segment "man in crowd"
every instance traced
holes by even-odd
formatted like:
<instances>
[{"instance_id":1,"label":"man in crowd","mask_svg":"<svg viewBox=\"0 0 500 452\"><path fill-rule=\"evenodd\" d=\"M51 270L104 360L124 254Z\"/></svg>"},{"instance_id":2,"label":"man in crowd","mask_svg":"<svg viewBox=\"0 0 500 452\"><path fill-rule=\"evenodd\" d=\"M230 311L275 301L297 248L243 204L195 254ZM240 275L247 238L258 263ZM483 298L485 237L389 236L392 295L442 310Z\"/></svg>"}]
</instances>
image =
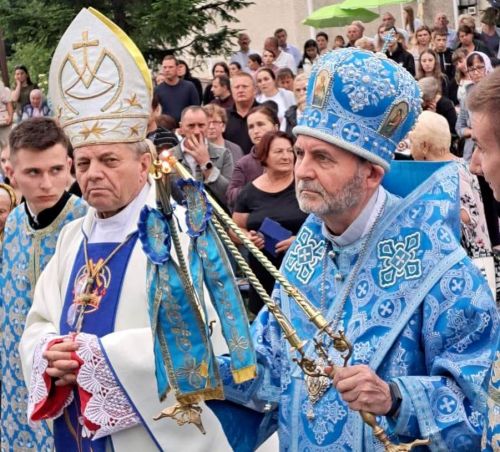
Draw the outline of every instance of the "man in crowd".
<instances>
[{"instance_id":1,"label":"man in crowd","mask_svg":"<svg viewBox=\"0 0 500 452\"><path fill-rule=\"evenodd\" d=\"M435 16L434 21L434 28L433 26L434 31L439 31L445 33L447 38L446 47L453 49L454 44L457 38L457 32L454 30L448 27L449 21L446 14L442 12L438 12Z\"/></svg>"},{"instance_id":2,"label":"man in crowd","mask_svg":"<svg viewBox=\"0 0 500 452\"><path fill-rule=\"evenodd\" d=\"M393 27L394 27L399 34L404 38L405 42L408 42L409 36L406 30L400 28L396 28L396 19L393 14L389 12L385 12L382 16L382 24L385 25L386 29Z\"/></svg>"},{"instance_id":3,"label":"man in crowd","mask_svg":"<svg viewBox=\"0 0 500 452\"><path fill-rule=\"evenodd\" d=\"M203 421L207 434L202 436L194 424L179 427L173 419L153 420L163 409L174 404L175 381L169 380L170 391L160 404L155 368L152 330L148 311L147 258L138 237L138 219L144 205L156 207L156 193L148 174L152 159L149 145L145 140L152 96L152 83L146 63L125 33L116 33L117 27L94 10L83 9L67 29L54 54L49 80L55 110L60 111L60 122L73 144L76 175L85 199L91 207L85 217L68 225L60 234L55 254L39 279L20 347L25 379L30 382L29 419L34 422L44 419L54 419L54 440L57 451L191 450L231 450L214 414L203 408ZM68 54L76 61L81 61L82 51L96 71L74 98L70 88L79 75L78 68L68 62ZM116 87L116 91L109 93L101 89L103 80ZM106 65L95 65L105 50L110 57ZM214 317L208 312L207 323Z\"/></svg>"},{"instance_id":4,"label":"man in crowd","mask_svg":"<svg viewBox=\"0 0 500 452\"><path fill-rule=\"evenodd\" d=\"M278 28L274 33L274 35L278 40L278 44L281 50L288 53L292 55L295 61L295 65L298 66L302 59L302 52L296 47L292 45L287 43L287 34L286 30L282 28Z\"/></svg>"},{"instance_id":5,"label":"man in crowd","mask_svg":"<svg viewBox=\"0 0 500 452\"><path fill-rule=\"evenodd\" d=\"M240 33L238 36L238 44L241 48L231 56L230 63L235 62L240 64L241 70L245 71L249 71L248 64L248 58L250 54L260 53L250 49L250 45L251 41L249 35L246 33Z\"/></svg>"},{"instance_id":6,"label":"man in crowd","mask_svg":"<svg viewBox=\"0 0 500 452\"><path fill-rule=\"evenodd\" d=\"M468 96L467 105L471 114L472 138L475 142L476 146L471 166L478 160L484 177L491 187L496 200L500 202L500 131L497 125L500 118L500 69L498 68L478 83ZM490 384L488 390L488 413L485 423L485 428L483 437L482 450L487 451L495 451L500 450L500 352L497 348L496 357L491 374Z\"/></svg>"},{"instance_id":7,"label":"man in crowd","mask_svg":"<svg viewBox=\"0 0 500 452\"><path fill-rule=\"evenodd\" d=\"M459 218L458 173L455 165L444 166L422 181L414 191L404 185L404 174L396 174L392 187L409 191L400 198L380 185L392 163L397 144L406 136L420 113L420 94L413 76L392 61L370 53L352 49L339 49L320 61L310 74L305 111L295 130L297 159L295 167L296 193L301 210L311 213L282 263L282 273L326 319L333 331L344 331L353 348L347 367L324 333L320 333L291 297L289 289L277 286L273 295L302 341L307 341L303 350L325 374L306 376L294 360L299 354L289 348L275 318L265 307L254 322L254 340L260 364L258 381L226 392L231 400L266 412L261 431L270 427L266 421L277 420L282 450L384 450L357 411L372 412L395 444L423 439L430 441L432 450L479 451L485 405L484 395L491 364L498 347L499 319L490 289L461 246L455 226ZM325 353L319 353L312 338L325 347ZM364 97L345 95L363 89ZM280 415L271 412L277 407Z\"/></svg>"},{"instance_id":8,"label":"man in crowd","mask_svg":"<svg viewBox=\"0 0 500 452\"><path fill-rule=\"evenodd\" d=\"M226 192L234 167L232 153L224 147L220 147L208 142L207 138L208 120L208 116L202 107L195 106L193 107L188 107L183 111L180 124L181 132L184 138L179 145L171 150L172 154L187 167L196 180L203 182L206 188L212 193L222 206L226 207ZM176 188L173 180L173 192L177 192L177 199L183 198Z\"/></svg>"},{"instance_id":9,"label":"man in crowd","mask_svg":"<svg viewBox=\"0 0 500 452\"><path fill-rule=\"evenodd\" d=\"M10 137L10 151L11 178L24 197L24 201L9 215L5 228L0 284L2 288L1 311L1 344L0 351L2 358L1 415L1 450L45 451L52 450L52 435L46 423L34 429L29 424L26 416L28 392L21 371L21 362L18 348L28 312L31 307L35 285L41 273L54 253L58 236L63 226L85 214L86 206L84 202L66 191L70 181L71 160L68 155L69 142L63 131L51 118L33 118L25 121L12 130Z\"/></svg>"},{"instance_id":10,"label":"man in crowd","mask_svg":"<svg viewBox=\"0 0 500 452\"><path fill-rule=\"evenodd\" d=\"M156 87L155 92L162 107L163 114L167 114L173 117L178 121L184 108L191 105L200 105L200 100L196 89L193 83L179 78L177 71L177 59L172 55L168 55L164 57L162 64L162 69L165 80Z\"/></svg>"},{"instance_id":11,"label":"man in crowd","mask_svg":"<svg viewBox=\"0 0 500 452\"><path fill-rule=\"evenodd\" d=\"M231 94L231 89L230 80L226 75L222 75L214 78L211 89L215 99L210 102L223 108L228 109L234 107L234 101Z\"/></svg>"},{"instance_id":12,"label":"man in crowd","mask_svg":"<svg viewBox=\"0 0 500 452\"><path fill-rule=\"evenodd\" d=\"M432 37L434 49L438 57L441 68L442 73L446 74L446 75L451 82L455 74L455 65L453 64L452 57L453 52L447 45L447 32L436 30L432 32Z\"/></svg>"},{"instance_id":13,"label":"man in crowd","mask_svg":"<svg viewBox=\"0 0 500 452\"><path fill-rule=\"evenodd\" d=\"M318 45L319 53L321 55L327 52L328 52L328 44L329 38L327 33L321 31L316 34L316 41Z\"/></svg>"},{"instance_id":14,"label":"man in crowd","mask_svg":"<svg viewBox=\"0 0 500 452\"><path fill-rule=\"evenodd\" d=\"M347 27L347 33L348 42L346 46L347 47L354 47L357 40L362 38L363 37L364 29L363 23L360 21L356 20L351 23L352 24Z\"/></svg>"},{"instance_id":15,"label":"man in crowd","mask_svg":"<svg viewBox=\"0 0 500 452\"><path fill-rule=\"evenodd\" d=\"M231 91L234 102L233 108L227 110L228 118L224 138L239 145L245 154L249 153L253 145L248 134L247 119L248 113L253 107L258 105L255 99L256 90L254 78L249 74L241 71L231 78Z\"/></svg>"},{"instance_id":16,"label":"man in crowd","mask_svg":"<svg viewBox=\"0 0 500 452\"><path fill-rule=\"evenodd\" d=\"M279 47L277 38L273 36L265 39L264 44L264 49L271 51L276 57L274 64L279 68L287 67L293 71L294 75L297 71L297 65L292 55L284 51Z\"/></svg>"}]
</instances>

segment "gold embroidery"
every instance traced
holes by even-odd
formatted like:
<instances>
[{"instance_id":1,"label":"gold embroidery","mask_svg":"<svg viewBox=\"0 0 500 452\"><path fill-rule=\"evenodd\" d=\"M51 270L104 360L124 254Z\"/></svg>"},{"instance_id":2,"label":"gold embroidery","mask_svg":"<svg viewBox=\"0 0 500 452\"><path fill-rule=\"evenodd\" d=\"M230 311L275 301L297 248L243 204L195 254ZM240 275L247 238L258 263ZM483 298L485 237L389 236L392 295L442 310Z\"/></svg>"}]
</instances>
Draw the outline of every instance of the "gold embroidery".
<instances>
[{"instance_id":1,"label":"gold embroidery","mask_svg":"<svg viewBox=\"0 0 500 452\"><path fill-rule=\"evenodd\" d=\"M106 129L100 126L99 122L97 122L89 129L86 124L82 127L85 127L78 133L83 136L86 141L88 139L90 135L94 135L98 138L100 138L102 134L106 132Z\"/></svg>"}]
</instances>

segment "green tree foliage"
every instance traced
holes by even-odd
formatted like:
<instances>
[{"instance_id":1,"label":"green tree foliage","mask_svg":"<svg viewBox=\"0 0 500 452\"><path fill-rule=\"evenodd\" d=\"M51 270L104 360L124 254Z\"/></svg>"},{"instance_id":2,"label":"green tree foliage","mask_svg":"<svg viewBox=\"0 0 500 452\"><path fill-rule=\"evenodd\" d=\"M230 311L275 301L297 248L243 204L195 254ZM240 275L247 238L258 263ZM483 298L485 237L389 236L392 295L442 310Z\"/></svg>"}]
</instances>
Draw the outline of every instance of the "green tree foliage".
<instances>
[{"instance_id":1,"label":"green tree foliage","mask_svg":"<svg viewBox=\"0 0 500 452\"><path fill-rule=\"evenodd\" d=\"M135 42L150 62L160 61L164 54L181 52L198 58L218 54L228 54L231 50L231 44L239 30L234 27L238 21L234 14L254 2L246 0L103 0L89 1L67 0L0 0L0 27L3 31L8 50L8 61L11 75L13 66L24 63L28 68L34 81L39 81L39 74L48 74L50 58L63 32L82 7L94 7L117 23Z\"/></svg>"}]
</instances>

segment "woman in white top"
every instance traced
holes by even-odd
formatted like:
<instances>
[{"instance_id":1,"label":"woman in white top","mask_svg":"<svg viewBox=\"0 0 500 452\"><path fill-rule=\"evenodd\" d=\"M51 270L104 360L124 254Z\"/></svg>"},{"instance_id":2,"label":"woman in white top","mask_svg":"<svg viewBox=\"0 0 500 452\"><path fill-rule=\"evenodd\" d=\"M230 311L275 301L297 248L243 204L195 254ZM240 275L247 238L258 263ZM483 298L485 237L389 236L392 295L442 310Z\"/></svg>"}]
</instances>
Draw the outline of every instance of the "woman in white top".
<instances>
[{"instance_id":1,"label":"woman in white top","mask_svg":"<svg viewBox=\"0 0 500 452\"><path fill-rule=\"evenodd\" d=\"M257 102L262 103L268 101L274 101L278 107L278 117L281 123L283 121L285 113L289 107L296 104L295 98L292 92L278 87L277 88L276 77L273 71L268 68L260 68L256 74L256 82L260 93L256 98Z\"/></svg>"}]
</instances>

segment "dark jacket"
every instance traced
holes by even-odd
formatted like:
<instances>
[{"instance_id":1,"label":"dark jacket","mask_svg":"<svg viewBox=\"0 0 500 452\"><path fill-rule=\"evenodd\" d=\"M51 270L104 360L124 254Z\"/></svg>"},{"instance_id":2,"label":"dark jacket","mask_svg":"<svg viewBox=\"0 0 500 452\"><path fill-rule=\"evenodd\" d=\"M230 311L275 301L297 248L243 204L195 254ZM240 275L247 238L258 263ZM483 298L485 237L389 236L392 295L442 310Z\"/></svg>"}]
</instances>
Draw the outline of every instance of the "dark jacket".
<instances>
[{"instance_id":1,"label":"dark jacket","mask_svg":"<svg viewBox=\"0 0 500 452\"><path fill-rule=\"evenodd\" d=\"M389 51L386 52L386 55L391 59L397 63L401 65L413 76L415 76L415 61L413 55L404 49L399 42L397 49L392 53Z\"/></svg>"}]
</instances>

